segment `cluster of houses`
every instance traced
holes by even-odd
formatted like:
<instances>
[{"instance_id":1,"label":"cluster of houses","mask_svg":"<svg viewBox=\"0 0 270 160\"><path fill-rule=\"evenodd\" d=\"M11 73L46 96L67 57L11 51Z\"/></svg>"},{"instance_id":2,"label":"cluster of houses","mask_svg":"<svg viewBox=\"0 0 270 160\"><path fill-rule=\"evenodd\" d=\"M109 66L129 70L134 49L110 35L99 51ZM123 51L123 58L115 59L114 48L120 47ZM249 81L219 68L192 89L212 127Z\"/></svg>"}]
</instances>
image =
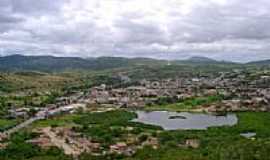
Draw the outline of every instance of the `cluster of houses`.
<instances>
[{"instance_id":1,"label":"cluster of houses","mask_svg":"<svg viewBox=\"0 0 270 160\"><path fill-rule=\"evenodd\" d=\"M150 146L154 149L157 149L159 147L159 143L157 138L149 136L144 142L140 143L139 144L138 139L135 138L134 140L129 140L129 142L119 142L110 146L109 153L114 153L129 156L133 156L131 155L135 154L138 149L141 149L145 146Z\"/></svg>"},{"instance_id":2,"label":"cluster of houses","mask_svg":"<svg viewBox=\"0 0 270 160\"><path fill-rule=\"evenodd\" d=\"M22 118L26 119L34 115L31 114L45 114L49 116L56 114L53 112L59 112L59 107L62 112L67 112L74 111L74 106L69 106L76 103L89 104L96 104L106 106L133 108L140 108L150 104L155 104L159 99L168 97L177 100L175 101L182 100L193 97L200 97L221 94L225 97L223 101L215 104L210 104L203 106L204 110L209 111L236 111L249 110L268 111L270 107L270 76L265 75L255 76L252 77L248 74L240 70L236 70L232 72L223 72L216 75L214 74L206 75L178 77L173 79L165 79L149 80L143 79L134 85L131 86L114 88L105 84L98 86L92 87L88 93L79 92L75 92L65 97L59 97L54 104L49 104L42 108L11 108L9 111L8 118ZM123 83L132 81L128 76L122 75Z\"/></svg>"},{"instance_id":3,"label":"cluster of houses","mask_svg":"<svg viewBox=\"0 0 270 160\"><path fill-rule=\"evenodd\" d=\"M170 97L187 98L193 96L192 90L190 89L181 87L182 81L178 80L152 81L142 80L139 85L135 86L131 86L124 88L112 88L108 87L104 84L91 88L89 96L89 104L93 104L112 105L120 107L137 107L135 108L143 107L147 104L154 103L158 98L165 97Z\"/></svg>"},{"instance_id":4,"label":"cluster of houses","mask_svg":"<svg viewBox=\"0 0 270 160\"><path fill-rule=\"evenodd\" d=\"M221 101L222 102L212 104L208 104L204 106L203 105L204 111L213 112L219 112L224 111L228 112L243 111L270 111L270 89L264 88L266 89L260 88L254 88L244 89L239 88L239 89L231 89L229 93L227 90L225 98L227 97L229 98Z\"/></svg>"},{"instance_id":5,"label":"cluster of houses","mask_svg":"<svg viewBox=\"0 0 270 160\"><path fill-rule=\"evenodd\" d=\"M26 142L31 143L37 145L43 148L49 148L53 146L55 146L63 149L64 153L68 155L78 156L82 153L90 153L94 154L100 151L102 148L100 143L94 142L84 137L80 134L76 132L72 131L72 129L71 128L59 127L55 128L48 127L35 130L36 133L39 133L40 136L34 139L29 140Z\"/></svg>"},{"instance_id":6,"label":"cluster of houses","mask_svg":"<svg viewBox=\"0 0 270 160\"><path fill-rule=\"evenodd\" d=\"M15 108L17 107L12 108L12 106L8 111L8 115L5 117L11 119L18 118L27 119L36 115L37 116L51 116L61 112L70 112L75 111L73 110L79 107L75 104L84 104L85 102L85 98L83 92L75 92L69 95L70 96L60 97L56 98L55 103L53 104L47 104L46 106L42 107L36 107L28 106L30 107L25 107Z\"/></svg>"},{"instance_id":7,"label":"cluster of houses","mask_svg":"<svg viewBox=\"0 0 270 160\"><path fill-rule=\"evenodd\" d=\"M27 142L41 147L47 149L54 146L63 149L64 153L68 155L77 156L83 153L90 153L94 155L119 154L129 156L133 155L137 151L135 150L141 149L145 146L151 146L155 149L157 149L159 145L158 139L150 136L146 136L148 137L140 143L138 139L138 136L134 135L129 135L124 138L122 142L116 142L115 144L111 144L108 148L104 148L101 143L96 142L91 140L91 138L87 138L83 136L79 133L72 130L72 128L64 127L56 127L54 128L48 127L36 129L35 128L34 132L39 134L39 136L33 139L28 140Z\"/></svg>"},{"instance_id":8,"label":"cluster of houses","mask_svg":"<svg viewBox=\"0 0 270 160\"><path fill-rule=\"evenodd\" d=\"M149 104L155 104L159 98L169 97L178 100L182 100L193 97L198 97L214 95L224 95L224 100L220 103L203 106L208 111L217 111L221 110L226 111L253 110L262 111L266 111L270 110L270 88L266 87L270 84L270 76L260 76L255 79L251 79L246 75L238 70L234 72L225 72L221 73L217 76L206 76L190 77L160 80L152 80L152 81L144 79L139 82L139 85L133 86L129 86L125 88L113 88L109 87L104 84L91 88L88 98L90 104L112 105L118 107L127 107L129 108L134 107L139 108Z\"/></svg>"}]
</instances>

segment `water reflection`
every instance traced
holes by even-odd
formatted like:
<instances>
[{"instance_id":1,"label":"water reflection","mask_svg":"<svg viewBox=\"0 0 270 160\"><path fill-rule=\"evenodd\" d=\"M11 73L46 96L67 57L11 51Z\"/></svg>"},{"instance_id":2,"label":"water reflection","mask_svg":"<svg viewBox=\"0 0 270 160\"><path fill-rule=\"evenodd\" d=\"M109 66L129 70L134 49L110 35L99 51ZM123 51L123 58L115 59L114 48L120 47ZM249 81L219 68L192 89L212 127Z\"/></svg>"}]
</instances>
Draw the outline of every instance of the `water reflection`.
<instances>
[{"instance_id":1,"label":"water reflection","mask_svg":"<svg viewBox=\"0 0 270 160\"><path fill-rule=\"evenodd\" d=\"M246 138L251 138L257 135L255 134L257 133L252 132L248 132L246 133L241 133L240 135Z\"/></svg>"},{"instance_id":2,"label":"water reflection","mask_svg":"<svg viewBox=\"0 0 270 160\"><path fill-rule=\"evenodd\" d=\"M217 116L209 114L201 113L193 113L183 112L179 113L175 112L159 111L148 112L142 111L136 111L138 118L133 120L135 122L139 122L147 124L156 125L163 127L163 129L168 130L173 130L182 129L186 130L191 129L206 129L209 127L218 126L222 126L226 125L231 126L237 124L237 116L234 114L228 114L224 116Z\"/></svg>"}]
</instances>

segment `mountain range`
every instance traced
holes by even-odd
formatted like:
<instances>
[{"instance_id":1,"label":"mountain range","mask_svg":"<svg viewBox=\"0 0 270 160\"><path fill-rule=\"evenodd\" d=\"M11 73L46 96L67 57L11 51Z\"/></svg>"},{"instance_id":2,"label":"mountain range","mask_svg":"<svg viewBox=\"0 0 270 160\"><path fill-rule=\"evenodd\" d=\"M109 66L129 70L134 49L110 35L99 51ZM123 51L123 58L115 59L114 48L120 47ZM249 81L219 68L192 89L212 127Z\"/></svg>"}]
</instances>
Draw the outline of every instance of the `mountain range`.
<instances>
[{"instance_id":1,"label":"mountain range","mask_svg":"<svg viewBox=\"0 0 270 160\"><path fill-rule=\"evenodd\" d=\"M86 58L88 59L77 57L65 57L43 56L35 56L13 55L8 56L0 57L0 70L5 71L17 71L26 70L51 71L60 71L72 69L72 70L81 69L85 69L96 70L116 68L132 66L141 65L165 65L169 62L166 60L160 60L148 58L134 58L112 57ZM182 65L180 64L189 65L199 65L222 64L236 64L232 62L219 61L205 57L200 57L192 57L186 60L178 60L170 61L170 64L175 65ZM247 63L247 65L270 65L270 60L266 60L262 61L259 61Z\"/></svg>"}]
</instances>

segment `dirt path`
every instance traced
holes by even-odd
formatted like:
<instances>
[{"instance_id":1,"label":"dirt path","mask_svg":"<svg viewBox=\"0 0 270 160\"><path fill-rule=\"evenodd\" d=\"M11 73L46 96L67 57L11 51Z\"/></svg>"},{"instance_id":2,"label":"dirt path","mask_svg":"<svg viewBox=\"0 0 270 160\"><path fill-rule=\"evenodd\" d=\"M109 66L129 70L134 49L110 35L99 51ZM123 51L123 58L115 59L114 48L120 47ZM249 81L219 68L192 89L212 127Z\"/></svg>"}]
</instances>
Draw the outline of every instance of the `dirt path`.
<instances>
[{"instance_id":1,"label":"dirt path","mask_svg":"<svg viewBox=\"0 0 270 160\"><path fill-rule=\"evenodd\" d=\"M63 149L65 154L70 155L78 155L80 154L78 150L77 152L76 149L75 149L68 144L66 143L64 139L60 139L56 137L58 136L53 132L52 132L50 127L45 128L43 130L44 134L45 134L50 138L52 143L59 148L62 148Z\"/></svg>"}]
</instances>

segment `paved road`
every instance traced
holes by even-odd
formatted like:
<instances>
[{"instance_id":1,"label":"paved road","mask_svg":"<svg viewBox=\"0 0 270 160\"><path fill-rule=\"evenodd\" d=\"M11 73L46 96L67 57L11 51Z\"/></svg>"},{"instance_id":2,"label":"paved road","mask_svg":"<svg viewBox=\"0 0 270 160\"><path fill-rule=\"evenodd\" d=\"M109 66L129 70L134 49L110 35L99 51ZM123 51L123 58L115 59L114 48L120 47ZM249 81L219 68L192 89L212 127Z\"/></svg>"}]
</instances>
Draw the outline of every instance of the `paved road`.
<instances>
[{"instance_id":1,"label":"paved road","mask_svg":"<svg viewBox=\"0 0 270 160\"><path fill-rule=\"evenodd\" d=\"M23 128L33 123L33 122L44 118L45 117L33 117L35 118L31 118L16 126L2 133L8 136L12 134L13 133L14 133Z\"/></svg>"},{"instance_id":2,"label":"paved road","mask_svg":"<svg viewBox=\"0 0 270 160\"><path fill-rule=\"evenodd\" d=\"M45 113L46 112L42 111L38 113L37 112L37 116L31 118L10 129L5 131L1 133L0 134L4 134L4 135L8 136L18 131L23 128L27 127L28 126L34 122L38 120L45 119ZM82 106L84 107L87 105L83 104L70 104L72 105L63 106L50 111L49 110L49 115L52 116L56 114L61 112L69 110L68 111L74 110Z\"/></svg>"}]
</instances>

